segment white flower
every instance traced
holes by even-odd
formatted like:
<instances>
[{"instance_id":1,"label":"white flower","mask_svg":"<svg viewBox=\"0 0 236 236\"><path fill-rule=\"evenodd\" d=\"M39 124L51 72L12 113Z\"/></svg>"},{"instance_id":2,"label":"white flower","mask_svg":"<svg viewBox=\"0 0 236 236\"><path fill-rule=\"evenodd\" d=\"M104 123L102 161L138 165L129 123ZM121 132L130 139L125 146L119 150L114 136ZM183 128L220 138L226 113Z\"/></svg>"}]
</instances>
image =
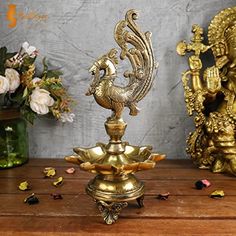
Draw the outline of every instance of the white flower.
<instances>
[{"instance_id":1,"label":"white flower","mask_svg":"<svg viewBox=\"0 0 236 236\"><path fill-rule=\"evenodd\" d=\"M22 45L22 48L26 54L27 53L30 57L35 57L37 55L37 51L36 47L32 46L30 46L28 42L24 42Z\"/></svg>"},{"instance_id":2,"label":"white flower","mask_svg":"<svg viewBox=\"0 0 236 236\"><path fill-rule=\"evenodd\" d=\"M19 87L20 83L20 76L18 72L14 69L10 68L7 68L5 71L5 75L6 77L9 81L9 91L10 93L14 93L17 88Z\"/></svg>"},{"instance_id":3,"label":"white flower","mask_svg":"<svg viewBox=\"0 0 236 236\"><path fill-rule=\"evenodd\" d=\"M50 95L50 94L47 90L36 87L33 91L30 97L30 106L32 110L38 114L43 115L47 114L49 111L49 107L53 105L54 104L54 100L53 99Z\"/></svg>"},{"instance_id":4,"label":"white flower","mask_svg":"<svg viewBox=\"0 0 236 236\"><path fill-rule=\"evenodd\" d=\"M64 122L62 123L67 122L68 122L72 123L74 120L75 114L73 113L66 112L62 113L60 118L61 122Z\"/></svg>"},{"instance_id":5,"label":"white flower","mask_svg":"<svg viewBox=\"0 0 236 236\"><path fill-rule=\"evenodd\" d=\"M37 87L37 83L41 81L42 80L38 77L34 77L32 80L33 85Z\"/></svg>"},{"instance_id":6,"label":"white flower","mask_svg":"<svg viewBox=\"0 0 236 236\"><path fill-rule=\"evenodd\" d=\"M0 75L0 94L4 94L8 92L9 90L10 85L8 79L3 76Z\"/></svg>"}]
</instances>

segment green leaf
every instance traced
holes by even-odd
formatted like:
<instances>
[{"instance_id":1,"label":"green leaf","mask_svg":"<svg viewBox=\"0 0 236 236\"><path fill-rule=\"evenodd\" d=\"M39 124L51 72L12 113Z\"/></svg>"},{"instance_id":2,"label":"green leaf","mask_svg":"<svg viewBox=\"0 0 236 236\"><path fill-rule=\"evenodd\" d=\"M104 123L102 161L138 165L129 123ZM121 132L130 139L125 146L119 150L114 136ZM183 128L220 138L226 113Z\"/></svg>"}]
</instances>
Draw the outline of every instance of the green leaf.
<instances>
[{"instance_id":1,"label":"green leaf","mask_svg":"<svg viewBox=\"0 0 236 236\"><path fill-rule=\"evenodd\" d=\"M46 74L46 77L49 78L58 78L62 75L63 75L62 71L58 70L48 70Z\"/></svg>"},{"instance_id":2,"label":"green leaf","mask_svg":"<svg viewBox=\"0 0 236 236\"><path fill-rule=\"evenodd\" d=\"M48 66L47 61L45 56L42 61L44 67L43 68L43 74L46 75L48 70Z\"/></svg>"},{"instance_id":3,"label":"green leaf","mask_svg":"<svg viewBox=\"0 0 236 236\"><path fill-rule=\"evenodd\" d=\"M1 110L1 106L4 105L4 100L5 94L1 94L0 97L0 108Z\"/></svg>"},{"instance_id":4,"label":"green leaf","mask_svg":"<svg viewBox=\"0 0 236 236\"><path fill-rule=\"evenodd\" d=\"M25 100L27 98L22 96L23 92L24 87L23 89L23 87L19 87L15 93L11 94L10 99L10 101L15 103L19 105L20 106Z\"/></svg>"},{"instance_id":5,"label":"green leaf","mask_svg":"<svg viewBox=\"0 0 236 236\"><path fill-rule=\"evenodd\" d=\"M44 78L59 78L63 73L62 71L58 70L49 70L49 68L48 63L46 58L44 57L42 61L44 67L43 70L43 74Z\"/></svg>"},{"instance_id":6,"label":"green leaf","mask_svg":"<svg viewBox=\"0 0 236 236\"><path fill-rule=\"evenodd\" d=\"M6 60L11 58L12 57L16 54L16 52L12 53L7 53L7 48L5 47L1 47L0 50L0 75L3 75L4 77L5 73L5 64Z\"/></svg>"},{"instance_id":7,"label":"green leaf","mask_svg":"<svg viewBox=\"0 0 236 236\"><path fill-rule=\"evenodd\" d=\"M5 47L1 47L0 50L0 75L5 75L5 66L4 66L6 59L7 48Z\"/></svg>"},{"instance_id":8,"label":"green leaf","mask_svg":"<svg viewBox=\"0 0 236 236\"><path fill-rule=\"evenodd\" d=\"M36 58L37 57L32 58L28 56L24 58L22 66L22 70L23 72L27 71L29 66L33 64Z\"/></svg>"},{"instance_id":9,"label":"green leaf","mask_svg":"<svg viewBox=\"0 0 236 236\"><path fill-rule=\"evenodd\" d=\"M17 54L17 52L13 52L15 53L6 53L6 57L5 58L6 60L11 58Z\"/></svg>"},{"instance_id":10,"label":"green leaf","mask_svg":"<svg viewBox=\"0 0 236 236\"><path fill-rule=\"evenodd\" d=\"M30 109L31 108L27 106L23 106L21 109L21 113L24 119L30 123L33 124L34 120L36 117L37 116L36 113L35 113Z\"/></svg>"},{"instance_id":11,"label":"green leaf","mask_svg":"<svg viewBox=\"0 0 236 236\"><path fill-rule=\"evenodd\" d=\"M7 52L7 48L5 47L1 47L0 50L0 58L1 62L3 60L5 60Z\"/></svg>"}]
</instances>

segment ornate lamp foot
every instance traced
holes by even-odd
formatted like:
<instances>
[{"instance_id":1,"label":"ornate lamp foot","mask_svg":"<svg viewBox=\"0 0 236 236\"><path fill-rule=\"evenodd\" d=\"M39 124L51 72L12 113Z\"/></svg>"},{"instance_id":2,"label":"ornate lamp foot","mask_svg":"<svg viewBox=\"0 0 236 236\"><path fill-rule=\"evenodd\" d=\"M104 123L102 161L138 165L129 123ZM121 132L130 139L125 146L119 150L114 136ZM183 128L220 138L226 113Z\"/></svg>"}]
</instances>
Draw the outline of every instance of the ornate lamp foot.
<instances>
[{"instance_id":1,"label":"ornate lamp foot","mask_svg":"<svg viewBox=\"0 0 236 236\"><path fill-rule=\"evenodd\" d=\"M143 194L142 196L136 199L137 202L139 207L141 208L144 207L144 202L143 204L144 196Z\"/></svg>"},{"instance_id":2,"label":"ornate lamp foot","mask_svg":"<svg viewBox=\"0 0 236 236\"><path fill-rule=\"evenodd\" d=\"M117 220L120 213L122 209L129 205L128 204L127 202L112 202L110 203L99 200L95 200L99 210L101 213L103 218L107 225L108 224L113 224Z\"/></svg>"}]
</instances>

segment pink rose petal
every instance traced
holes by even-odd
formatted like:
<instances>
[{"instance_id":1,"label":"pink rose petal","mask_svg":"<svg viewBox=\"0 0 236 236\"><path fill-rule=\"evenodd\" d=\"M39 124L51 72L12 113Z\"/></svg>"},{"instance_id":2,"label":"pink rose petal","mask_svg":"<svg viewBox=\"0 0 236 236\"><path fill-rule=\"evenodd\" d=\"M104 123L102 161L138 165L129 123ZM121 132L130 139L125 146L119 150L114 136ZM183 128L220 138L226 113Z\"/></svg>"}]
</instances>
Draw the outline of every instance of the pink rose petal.
<instances>
[{"instance_id":1,"label":"pink rose petal","mask_svg":"<svg viewBox=\"0 0 236 236\"><path fill-rule=\"evenodd\" d=\"M75 168L71 167L72 168L68 168L66 171L66 173L71 174L73 174L75 172Z\"/></svg>"},{"instance_id":2,"label":"pink rose petal","mask_svg":"<svg viewBox=\"0 0 236 236\"><path fill-rule=\"evenodd\" d=\"M211 186L211 183L206 179L202 180L201 180L203 184L207 187Z\"/></svg>"}]
</instances>

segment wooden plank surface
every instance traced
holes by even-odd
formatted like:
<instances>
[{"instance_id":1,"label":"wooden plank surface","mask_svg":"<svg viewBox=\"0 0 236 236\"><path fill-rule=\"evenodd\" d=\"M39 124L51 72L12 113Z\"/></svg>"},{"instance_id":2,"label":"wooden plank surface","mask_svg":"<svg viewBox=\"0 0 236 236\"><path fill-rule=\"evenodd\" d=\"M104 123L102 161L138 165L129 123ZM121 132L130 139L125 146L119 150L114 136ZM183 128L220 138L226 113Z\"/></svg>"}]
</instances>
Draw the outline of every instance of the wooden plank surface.
<instances>
[{"instance_id":1,"label":"wooden plank surface","mask_svg":"<svg viewBox=\"0 0 236 236\"><path fill-rule=\"evenodd\" d=\"M196 219L185 220L171 219L172 220L162 219L158 220L154 219L127 219L121 218L114 224L112 226L104 225L101 221L100 217L46 217L48 218L40 217L1 217L1 221L2 225L1 230L4 235L24 235L45 235L49 236L56 235L87 235L91 236L95 235L100 236L107 235L123 236L152 235L160 236L165 235L182 235L180 236L189 235L210 235L214 236L235 235L236 229L236 225L234 220L204 220L204 221ZM8 226L9 222L12 222L11 229L9 230ZM18 224L22 227L19 230ZM62 232L66 227L67 231Z\"/></svg>"},{"instance_id":2,"label":"wooden plank surface","mask_svg":"<svg viewBox=\"0 0 236 236\"><path fill-rule=\"evenodd\" d=\"M183 218L183 219L188 218L192 219L195 218L206 218L217 219L221 218L228 219L236 219L236 196L228 196L223 200L212 199L208 197L188 196L173 196L167 201L162 201L157 199L153 196L147 196L144 201L145 207L143 208L138 208L135 201L130 202L129 206L121 211L121 217L128 218L139 218L152 217L161 219L164 218L176 219ZM45 195L37 194L40 200L40 204L30 206L26 204L22 204L25 196L1 194L0 199L1 205L2 203L0 216L12 216L16 215L33 216L61 216L65 217L70 216L90 216L92 217L100 215L94 203L90 197L86 195L83 196L79 195L64 195L63 200L55 200L51 199L50 195Z\"/></svg>"},{"instance_id":3,"label":"wooden plank surface","mask_svg":"<svg viewBox=\"0 0 236 236\"><path fill-rule=\"evenodd\" d=\"M117 223L111 226L105 225L99 212L91 198L85 194L85 187L89 179L95 176L83 172L77 168L75 174L69 175L65 173L66 168L73 166L63 160L39 159L33 159L28 163L21 167L5 170L0 170L0 235L37 235L41 234L50 235L167 235L236 235L236 186L235 177L218 174L214 174L206 170L200 170L194 167L190 161L184 160L162 161L155 169L137 174L145 183L146 188L144 204L145 208L138 208L135 201L131 202L128 207L123 210ZM211 187L200 190L196 190L194 187L195 180L206 178L212 183ZM57 176L54 178L44 178L42 171L46 166L54 166L57 170ZM33 192L39 197L40 203L36 205L28 205L23 203L24 198ZM218 200L209 198L209 194L216 189L223 189L226 195L225 198ZM33 187L30 191L24 192L18 190L19 183L27 179ZM56 189L51 183L59 176L64 176L64 184ZM170 192L170 196L168 200L164 201L157 199L157 195L164 192ZM59 193L63 195L63 200L53 200L50 193Z\"/></svg>"},{"instance_id":4,"label":"wooden plank surface","mask_svg":"<svg viewBox=\"0 0 236 236\"><path fill-rule=\"evenodd\" d=\"M136 173L137 177L146 180L175 180L173 179L181 180L192 179L190 180L205 178L214 178L214 180L223 180L234 179L234 177L226 175L218 174L213 174L209 171L204 170L200 170L196 168L190 168L184 167L186 168L160 168L160 165L155 168L147 171L141 172ZM43 169L49 165L47 165L41 167L33 166L28 166L26 165L21 167L5 170L0 170L0 178L10 179L11 178L26 179L29 177L33 179L43 178ZM54 165L50 165L51 166L56 167L57 171L57 176L64 176L68 179L89 179L94 177L94 175L90 173L84 172L77 167L76 166L77 172L73 175L66 175L65 171L67 167L63 167Z\"/></svg>"},{"instance_id":5,"label":"wooden plank surface","mask_svg":"<svg viewBox=\"0 0 236 236\"><path fill-rule=\"evenodd\" d=\"M5 235L20 236L47 235L45 236L59 235L72 236L76 235L103 236L103 235L108 236L112 235L119 236L136 236L143 235L141 236L153 235L157 236L168 235L179 235L183 236L190 235L199 235L203 236L207 235L218 236L235 235L236 229L236 225L234 220L226 220L222 219L216 220L186 219L187 220L177 219L155 219L151 218L147 219L143 218L137 219L129 219L121 218L114 224L110 226L103 224L100 217L46 217L1 217L1 232ZM11 227L9 230L9 222L11 222ZM62 230L66 229L66 231Z\"/></svg>"},{"instance_id":6,"label":"wooden plank surface","mask_svg":"<svg viewBox=\"0 0 236 236\"><path fill-rule=\"evenodd\" d=\"M0 184L1 186L0 191L0 195L5 193L10 194L28 194L34 192L41 194L47 194L51 189L51 192L57 192L63 194L85 194L85 187L88 182L88 179L75 179L69 178L68 180L65 176L64 183L62 186L56 188L52 186L53 179L47 179L43 178L39 179L29 179L31 178L23 179L14 178L8 179L0 179ZM148 180L142 179L145 184L145 195L157 195L164 192L170 192L173 197L173 195L196 196L204 195L208 196L214 189L223 189L227 195L236 196L236 192L235 190L236 184L236 180L214 180L214 178L209 179L212 183L211 188L205 188L201 190L196 190L194 186L195 180L199 179L189 180L182 180L180 181L176 179L168 181L164 180ZM19 191L18 186L20 182L25 180L28 180L32 187L32 190L25 192Z\"/></svg>"}]
</instances>

